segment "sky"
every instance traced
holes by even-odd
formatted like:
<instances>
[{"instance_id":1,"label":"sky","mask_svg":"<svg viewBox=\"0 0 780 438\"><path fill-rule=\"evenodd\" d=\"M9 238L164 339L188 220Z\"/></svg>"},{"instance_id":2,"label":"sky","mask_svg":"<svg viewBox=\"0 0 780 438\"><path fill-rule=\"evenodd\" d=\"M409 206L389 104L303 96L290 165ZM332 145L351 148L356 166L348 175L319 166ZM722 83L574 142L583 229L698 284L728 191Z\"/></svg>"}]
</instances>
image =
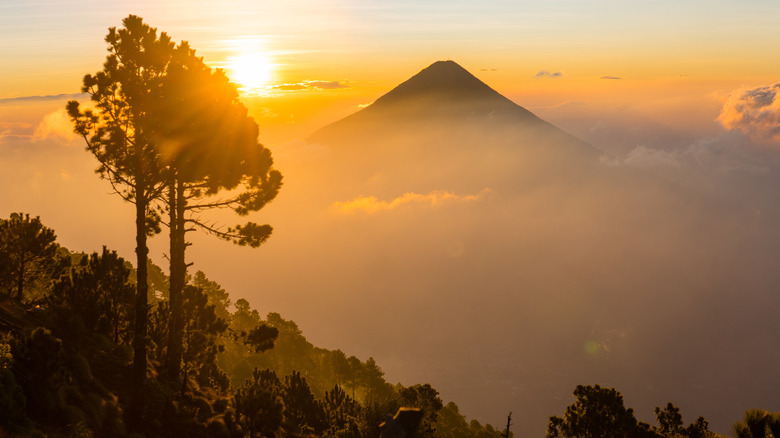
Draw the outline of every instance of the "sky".
<instances>
[{"instance_id":1,"label":"sky","mask_svg":"<svg viewBox=\"0 0 780 438\"><path fill-rule=\"evenodd\" d=\"M78 92L82 75L99 70L106 51L103 38L109 26L118 26L127 14L136 14L177 41L186 40L214 67L230 68L231 59L259 53L274 65L262 105L265 110L270 141L281 141L306 135L324 121L332 121L371 101L402 80L436 60L453 59L514 100L527 107L549 107L569 101L584 101L613 108L627 103L663 119L671 105L688 113L706 111L701 102L739 87L771 84L780 65L777 23L780 5L770 1L551 1L545 2L489 1L477 3L466 1L292 1L232 1L217 3L205 1L135 1L131 2L67 1L7 1L0 8L0 99ZM274 91L273 85L298 84L306 81L337 82L341 88Z\"/></svg>"},{"instance_id":2,"label":"sky","mask_svg":"<svg viewBox=\"0 0 780 438\"><path fill-rule=\"evenodd\" d=\"M271 151L286 180L279 196L253 220L274 225L274 235L259 249L240 248L196 234L186 256L235 298L245 297L263 314L273 310L297 322L313 344L377 360L391 382L430 382L469 417L501 425L507 411L526 412L517 429L540 436L547 417L563 413L575 384L617 385L645 422L652 420L652 408L675 400L689 420L704 414L722 433L749 408L780 403L775 392L780 356L762 348L780 341L771 311L779 305L776 251L780 199L776 192L780 170L780 88L780 3L772 1L394 1L8 1L0 2L0 217L27 211L57 232L59 242L72 250L95 251L104 245L133 260L132 211L94 173L95 164L62 111L67 99L87 100L79 93L82 76L99 71L106 54L105 33L131 13L178 41L186 40L209 65L223 69L242 87L242 99L261 127L260 139ZM306 141L314 131L365 107L436 60L453 59L498 92L600 150L599 171L586 183L530 162L512 171L526 184L508 189L492 178L506 169L503 153L422 155L416 165L362 154L346 157L326 145ZM453 127L435 125L405 137L391 130L378 139L356 138L353 150L394 150L394 139L423 147L449 135ZM649 199L625 195L656 176L671 184L673 195ZM165 238L151 238L151 259L165 266ZM461 169L480 164L486 180L463 181ZM738 359L763 356L759 364ZM713 349L699 350L701 338Z\"/></svg>"}]
</instances>

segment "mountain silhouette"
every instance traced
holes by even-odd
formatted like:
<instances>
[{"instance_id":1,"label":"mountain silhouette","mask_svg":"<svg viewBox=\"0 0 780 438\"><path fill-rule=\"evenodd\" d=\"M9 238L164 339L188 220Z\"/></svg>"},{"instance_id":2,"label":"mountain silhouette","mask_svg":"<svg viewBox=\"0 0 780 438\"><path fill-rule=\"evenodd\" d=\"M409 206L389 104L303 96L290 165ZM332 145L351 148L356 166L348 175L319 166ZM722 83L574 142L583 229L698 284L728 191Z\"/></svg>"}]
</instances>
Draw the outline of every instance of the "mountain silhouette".
<instances>
[{"instance_id":1,"label":"mountain silhouette","mask_svg":"<svg viewBox=\"0 0 780 438\"><path fill-rule=\"evenodd\" d=\"M542 122L539 118L502 95L474 76L453 60L435 62L378 99L374 104L360 112L366 114L397 112L411 116L419 116L423 114L429 117L444 116L453 117L460 116L469 117L482 116L511 115L517 119L537 123Z\"/></svg>"},{"instance_id":2,"label":"mountain silhouette","mask_svg":"<svg viewBox=\"0 0 780 438\"><path fill-rule=\"evenodd\" d=\"M327 146L334 158L332 166L341 176L352 179L350 183L357 195L369 189L374 193L391 195L399 190L411 191L434 190L478 191L485 188L506 191L521 190L525 187L549 182L577 186L594 183L598 178L629 180L611 182L619 186L629 187L639 182L647 184L649 176L623 166L610 168L611 157L596 148L543 120L490 87L455 62L450 60L435 62L379 98L366 108L320 129L310 136L309 142ZM666 183L655 180L650 185Z\"/></svg>"},{"instance_id":3,"label":"mountain silhouette","mask_svg":"<svg viewBox=\"0 0 780 438\"><path fill-rule=\"evenodd\" d=\"M362 130L361 125L447 122L454 123L504 123L511 122L539 128L543 127L549 129L553 127L529 111L508 99L474 76L454 61L448 60L435 62L378 99L367 107L343 119L323 128L312 135L311 140L316 141L325 140Z\"/></svg>"}]
</instances>

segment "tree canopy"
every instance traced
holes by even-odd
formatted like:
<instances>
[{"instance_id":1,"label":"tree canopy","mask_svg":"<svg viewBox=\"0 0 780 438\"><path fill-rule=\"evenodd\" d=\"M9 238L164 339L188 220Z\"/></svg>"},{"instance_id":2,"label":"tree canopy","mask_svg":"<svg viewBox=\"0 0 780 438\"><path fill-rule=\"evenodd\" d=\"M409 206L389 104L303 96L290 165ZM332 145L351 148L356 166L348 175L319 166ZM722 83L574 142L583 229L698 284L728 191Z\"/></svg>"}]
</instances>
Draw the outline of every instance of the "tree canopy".
<instances>
[{"instance_id":1,"label":"tree canopy","mask_svg":"<svg viewBox=\"0 0 780 438\"><path fill-rule=\"evenodd\" d=\"M56 236L53 230L42 225L39 217L31 218L29 214L19 213L12 213L8 220L0 219L0 292L7 296L18 299L27 298L32 289L40 286L41 282L47 281L51 275L58 246L55 242Z\"/></svg>"},{"instance_id":2,"label":"tree canopy","mask_svg":"<svg viewBox=\"0 0 780 438\"><path fill-rule=\"evenodd\" d=\"M67 111L74 124L74 130L85 139L88 150L99 162L97 171L123 199L135 205L135 220L137 271L133 349L134 353L133 378L136 391L131 409L136 422L140 422L143 409L143 391L147 370L148 287L147 269L148 253L147 237L159 231L160 216L152 207L152 202L164 191L166 180L160 161L160 151L157 145L155 127L163 115L153 96L164 81L175 47L167 33L157 34L157 30L149 26L138 16L131 15L124 19L122 29L110 28L106 38L108 54L101 70L94 75L86 74L83 80L82 92L89 93L94 108L82 110L77 100L68 102Z\"/></svg>"},{"instance_id":3,"label":"tree canopy","mask_svg":"<svg viewBox=\"0 0 780 438\"><path fill-rule=\"evenodd\" d=\"M578 385L574 392L575 402L567 408L563 417L554 416L550 418L547 430L547 438L594 438L599 437L630 438L634 437L661 438L711 438L717 436L709 430L707 421L700 417L687 427L683 427L683 423L679 408L669 402L665 408L656 407L655 412L659 426L652 426L636 419L632 409L625 407L622 394L613 388L603 388L598 385L589 386Z\"/></svg>"},{"instance_id":4,"label":"tree canopy","mask_svg":"<svg viewBox=\"0 0 780 438\"><path fill-rule=\"evenodd\" d=\"M194 226L241 245L258 246L270 236L272 227L251 222L224 228L200 217L206 209L229 208L239 215L246 215L261 208L277 196L282 180L281 173L273 169L273 161L269 150L257 142L258 127L238 98L236 87L222 71L210 69L186 42L175 44L165 32L159 33L137 16L131 15L123 20L123 29L110 28L106 39L109 51L102 71L84 77L82 91L90 95L93 108L82 109L77 101L68 102L67 108L76 132L86 140L88 150L99 160L98 172L122 198L135 204L137 272L135 314L134 373L137 388L142 388L146 372L146 340L148 321L148 254L147 237L160 231L160 224L166 224L170 231L169 318L164 367L171 380L178 380L184 345L183 292L186 282L185 233ZM168 220L162 219L166 210ZM230 195L220 197L223 191Z\"/></svg>"}]
</instances>

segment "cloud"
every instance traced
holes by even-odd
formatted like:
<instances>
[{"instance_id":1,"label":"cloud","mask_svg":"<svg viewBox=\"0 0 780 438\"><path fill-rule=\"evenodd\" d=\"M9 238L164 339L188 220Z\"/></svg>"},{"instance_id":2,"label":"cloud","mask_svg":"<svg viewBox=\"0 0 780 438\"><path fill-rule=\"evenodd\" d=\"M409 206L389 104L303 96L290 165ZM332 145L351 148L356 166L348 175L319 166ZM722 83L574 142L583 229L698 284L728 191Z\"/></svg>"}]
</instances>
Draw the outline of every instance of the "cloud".
<instances>
[{"instance_id":1,"label":"cloud","mask_svg":"<svg viewBox=\"0 0 780 438\"><path fill-rule=\"evenodd\" d=\"M679 153L658 149L650 148L643 146L639 146L630 152L624 160L625 164L641 167L655 167L657 166L679 168L683 164Z\"/></svg>"},{"instance_id":2,"label":"cloud","mask_svg":"<svg viewBox=\"0 0 780 438\"><path fill-rule=\"evenodd\" d=\"M76 135L73 131L73 125L64 109L60 109L44 116L36 128L32 138L34 140L57 139L61 139L69 142L75 139Z\"/></svg>"},{"instance_id":3,"label":"cloud","mask_svg":"<svg viewBox=\"0 0 780 438\"><path fill-rule=\"evenodd\" d=\"M481 200L491 192L488 188L476 195L458 195L445 191L433 191L427 194L407 193L391 201L381 201L374 196L362 196L350 201L342 202L335 202L331 208L335 212L344 214L360 212L370 214L393 210L400 207L416 205L421 205L433 207L437 207L450 204L471 202Z\"/></svg>"},{"instance_id":4,"label":"cloud","mask_svg":"<svg viewBox=\"0 0 780 438\"><path fill-rule=\"evenodd\" d=\"M619 80L623 79L621 77L613 76L602 76L601 79L615 80Z\"/></svg>"},{"instance_id":5,"label":"cloud","mask_svg":"<svg viewBox=\"0 0 780 438\"><path fill-rule=\"evenodd\" d=\"M687 162L697 166L709 168L722 173L731 173L735 172L757 174L765 174L778 166L777 154L771 149L757 147L750 137L739 131L730 131L715 137L702 139L689 146L684 152L684 158Z\"/></svg>"},{"instance_id":6,"label":"cloud","mask_svg":"<svg viewBox=\"0 0 780 438\"><path fill-rule=\"evenodd\" d=\"M703 169L720 174L742 173L757 174L766 174L772 167L777 165L777 160L771 150L761 150L753 145L749 137L738 131L724 133L715 137L702 138L684 147L666 150L640 145L633 149L622 159L613 156L603 155L600 160L602 164L609 166L620 166L625 165L647 169L677 171L686 172L693 169Z\"/></svg>"},{"instance_id":7,"label":"cloud","mask_svg":"<svg viewBox=\"0 0 780 438\"><path fill-rule=\"evenodd\" d=\"M275 89L287 91L294 90L302 90L307 88L305 84L299 83L295 83L297 84L280 84L273 87Z\"/></svg>"},{"instance_id":8,"label":"cloud","mask_svg":"<svg viewBox=\"0 0 780 438\"><path fill-rule=\"evenodd\" d=\"M540 70L535 76L535 77L540 78L553 78L562 77L564 73L560 72L550 72L546 70Z\"/></svg>"},{"instance_id":9,"label":"cloud","mask_svg":"<svg viewBox=\"0 0 780 438\"><path fill-rule=\"evenodd\" d=\"M288 91L320 89L338 89L349 88L349 85L341 81L318 81L313 80L309 81L305 81L297 83L287 84L280 84L273 87L274 89Z\"/></svg>"},{"instance_id":10,"label":"cloud","mask_svg":"<svg viewBox=\"0 0 780 438\"><path fill-rule=\"evenodd\" d=\"M32 124L26 122L8 121L0 121L0 139L11 137L29 137L32 133Z\"/></svg>"},{"instance_id":11,"label":"cloud","mask_svg":"<svg viewBox=\"0 0 780 438\"><path fill-rule=\"evenodd\" d=\"M747 89L737 89L727 97L720 114L717 120L727 129L733 131L740 131L754 138L780 140L780 98L777 94L780 90L780 83L769 86L765 86Z\"/></svg>"},{"instance_id":12,"label":"cloud","mask_svg":"<svg viewBox=\"0 0 780 438\"><path fill-rule=\"evenodd\" d=\"M311 81L307 83L310 87L324 89L332 89L349 88L349 86L339 81Z\"/></svg>"},{"instance_id":13,"label":"cloud","mask_svg":"<svg viewBox=\"0 0 780 438\"><path fill-rule=\"evenodd\" d=\"M497 69L493 68L483 68L479 70L482 71L493 71L491 72L499 71Z\"/></svg>"},{"instance_id":14,"label":"cloud","mask_svg":"<svg viewBox=\"0 0 780 438\"><path fill-rule=\"evenodd\" d=\"M10 98L0 98L0 104L9 103L13 103L35 101L51 101L71 99L88 99L90 95L83 93L73 93L69 94L44 95L26 96Z\"/></svg>"}]
</instances>

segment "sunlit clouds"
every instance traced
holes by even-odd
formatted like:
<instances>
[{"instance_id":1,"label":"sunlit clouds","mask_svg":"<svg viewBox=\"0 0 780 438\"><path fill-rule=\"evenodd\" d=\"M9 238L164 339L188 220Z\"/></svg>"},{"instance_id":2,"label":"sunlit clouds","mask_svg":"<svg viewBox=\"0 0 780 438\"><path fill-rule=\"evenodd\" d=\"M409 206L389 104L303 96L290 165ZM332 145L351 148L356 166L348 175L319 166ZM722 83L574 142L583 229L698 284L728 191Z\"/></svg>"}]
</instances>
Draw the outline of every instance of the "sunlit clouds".
<instances>
[{"instance_id":1,"label":"sunlit clouds","mask_svg":"<svg viewBox=\"0 0 780 438\"><path fill-rule=\"evenodd\" d=\"M33 136L33 140L52 139L60 139L67 143L77 138L76 134L74 133L72 124L68 117L65 109L61 109L45 115L35 130Z\"/></svg>"},{"instance_id":2,"label":"sunlit clouds","mask_svg":"<svg viewBox=\"0 0 780 438\"><path fill-rule=\"evenodd\" d=\"M780 136L780 98L777 93L780 89L780 83L769 86L765 86L747 89L740 89L733 92L729 95L718 118L719 122L727 129L741 131L753 137L777 140Z\"/></svg>"},{"instance_id":3,"label":"sunlit clouds","mask_svg":"<svg viewBox=\"0 0 780 438\"><path fill-rule=\"evenodd\" d=\"M309 80L295 83L289 83L279 84L272 86L276 90L289 91L308 90L328 90L349 88L349 85L343 81L333 81Z\"/></svg>"},{"instance_id":4,"label":"sunlit clouds","mask_svg":"<svg viewBox=\"0 0 780 438\"><path fill-rule=\"evenodd\" d=\"M40 119L33 119L22 121L0 121L0 139L33 141L54 140L64 145L70 144L78 138L73 132L72 125L64 109L59 109L40 116Z\"/></svg>"},{"instance_id":5,"label":"sunlit clouds","mask_svg":"<svg viewBox=\"0 0 780 438\"><path fill-rule=\"evenodd\" d=\"M476 195L459 195L446 191L433 191L427 194L411 193L407 193L390 201L382 201L374 196L360 196L350 201L340 202L336 202L331 206L332 211L342 214L353 214L358 213L373 214L393 210L401 207L416 206L438 207L450 204L463 203L478 201L487 197L491 192L488 188Z\"/></svg>"}]
</instances>

